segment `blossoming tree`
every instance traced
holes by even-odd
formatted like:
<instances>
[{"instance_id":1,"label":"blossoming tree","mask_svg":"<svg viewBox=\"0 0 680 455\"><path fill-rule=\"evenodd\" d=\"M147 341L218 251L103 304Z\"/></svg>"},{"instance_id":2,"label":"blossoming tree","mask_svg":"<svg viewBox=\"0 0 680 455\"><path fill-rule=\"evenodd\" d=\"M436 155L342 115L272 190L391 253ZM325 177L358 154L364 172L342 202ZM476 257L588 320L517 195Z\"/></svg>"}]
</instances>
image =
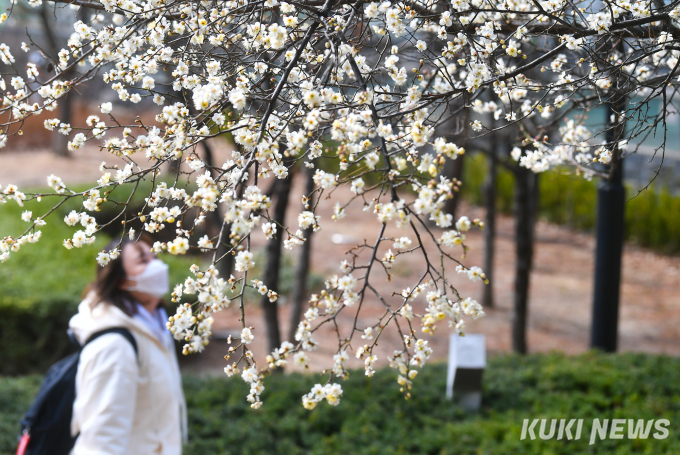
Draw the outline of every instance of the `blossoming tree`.
<instances>
[{"instance_id":1,"label":"blossoming tree","mask_svg":"<svg viewBox=\"0 0 680 455\"><path fill-rule=\"evenodd\" d=\"M154 182L142 213L131 213L123 203L118 219L132 239L141 235L128 225L141 220L145 231L176 230L175 240L152 245L157 254L183 254L193 248L213 253L210 267L192 266L188 279L175 287L171 297L181 304L167 324L176 339L185 341L184 353L201 351L211 335L212 315L231 305L240 305L243 330L230 349L226 375L240 374L252 387L247 399L258 408L265 374L292 359L302 366L308 362L307 352L317 349L314 333L325 324L336 324L337 342L325 385L316 385L302 400L309 409L322 400L338 405L349 352L365 361L366 375L373 375L374 346L387 326L395 326L402 338L390 360L407 395L412 381L433 352L425 338L443 320L463 334L465 317L483 317L481 305L456 291L456 279L487 280L479 267L462 263L466 231L483 223L463 216L456 220L442 209L460 184L441 175L445 161L458 159L466 151L442 131L454 119L464 119L470 138L486 136L500 129L512 130L512 157L523 167L538 172L565 163L587 176L604 175L619 166L628 142L665 130L665 114L676 111L673 104L680 52L677 2L545 0L410 0L387 2L240 0L175 1L171 0L57 0L53 8L77 5L92 12L87 21L75 21L67 47L50 56L52 72L41 72L34 63L18 68L11 48L0 43L3 67L0 148L8 144L29 116L54 111L66 93L94 78L102 78L123 102L138 103L148 97L158 106L155 124L119 124L113 104L104 102L82 125L64 123L58 118L45 119L44 128L72 136L68 148L77 149L90 141L127 162L123 168L101 167L102 177L90 190L76 193L54 174L47 178L52 194L28 194L6 181L0 202L19 203L35 198L55 200L55 207L72 198L83 198L82 208L62 220L74 228L73 237L63 242L67 249L91 243L100 229L95 214L117 186L137 186L142 178ZM256 228L291 250L305 243L303 231L341 220L350 204L361 205L381 222L372 242L354 247L366 254L340 264L341 273L328 279L324 293L313 295L291 342L283 342L265 359L256 359L248 348L254 337L243 299L246 286L255 288L273 302L279 297L262 276L251 276L255 264L249 237ZM295 166L313 169L314 192L291 227L273 215L264 186L277 179L289 179ZM375 270L420 254L424 265L410 287L385 297L374 288ZM50 222L50 211L37 217L24 213L28 228L22 233L6 233L0 244L0 261L11 261L13 251L40 240L40 227ZM225 163L205 163L196 152L201 143L230 132L239 148ZM195 191L155 179L164 163L180 160L188 164ZM377 299L386 311L367 328L356 325L365 300ZM218 232L197 238L194 228L219 208L222 215ZM611 107L608 123L589 129L586 113L602 104ZM316 211L328 198L335 203L333 221L321 219ZM217 264L235 256L234 276L219 276ZM353 327L337 327L336 316L342 311L356 314ZM120 253L118 249L98 253L97 262L105 264ZM403 229L403 236L387 237L388 224ZM660 112L647 109L650 99L662 99ZM425 298L425 311L417 313L411 303ZM386 243L390 247L384 255L377 253Z\"/></svg>"}]
</instances>

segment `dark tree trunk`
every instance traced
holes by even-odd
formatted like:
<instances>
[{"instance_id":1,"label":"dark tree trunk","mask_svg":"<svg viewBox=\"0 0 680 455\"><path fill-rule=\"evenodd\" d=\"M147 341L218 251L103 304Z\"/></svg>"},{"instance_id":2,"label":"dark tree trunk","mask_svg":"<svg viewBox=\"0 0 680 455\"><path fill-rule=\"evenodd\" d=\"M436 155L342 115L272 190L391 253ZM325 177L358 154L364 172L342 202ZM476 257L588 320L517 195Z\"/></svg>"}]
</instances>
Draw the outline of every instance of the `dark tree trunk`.
<instances>
[{"instance_id":1,"label":"dark tree trunk","mask_svg":"<svg viewBox=\"0 0 680 455\"><path fill-rule=\"evenodd\" d=\"M54 62L49 60L48 57L54 58L59 51L59 45L52 29L52 22L49 16L50 10L47 4L43 4L40 13L40 17L47 42L47 50L50 56L44 56L47 61L45 70L49 73L56 72ZM69 156L68 145L68 137L59 133L59 127L57 126L52 134L52 153L61 156ZM68 123L71 116L71 97L67 93L63 98L59 100L59 119L63 123Z\"/></svg>"},{"instance_id":2,"label":"dark tree trunk","mask_svg":"<svg viewBox=\"0 0 680 455\"><path fill-rule=\"evenodd\" d=\"M57 43L57 39L52 29L52 18L49 17L50 9L47 4L43 4L41 10L41 21L47 41L47 48L49 52L49 56L45 56L55 60L59 49L59 44ZM51 72L56 71L56 68L53 68L47 72ZM53 61L53 63L58 63L58 61Z\"/></svg>"},{"instance_id":3,"label":"dark tree trunk","mask_svg":"<svg viewBox=\"0 0 680 455\"><path fill-rule=\"evenodd\" d=\"M516 237L516 269L513 318L512 319L512 345L514 351L522 354L527 353L527 342L526 337L530 280L533 256L534 228L538 198L537 186L538 182L537 175L530 170L522 167L518 167L515 174L515 223Z\"/></svg>"},{"instance_id":4,"label":"dark tree trunk","mask_svg":"<svg viewBox=\"0 0 680 455\"><path fill-rule=\"evenodd\" d=\"M209 237L217 239L224 222L224 216L221 210L221 206L218 204L215 210L207 214L206 219L206 231ZM232 268L234 259L232 255L226 255L216 266L221 277L228 279L232 272ZM217 258L222 257L230 248L229 238L230 226L225 226L221 243L217 247ZM205 154L205 164L210 169L212 174L215 167L213 151L209 143L205 139L202 143Z\"/></svg>"},{"instance_id":5,"label":"dark tree trunk","mask_svg":"<svg viewBox=\"0 0 680 455\"><path fill-rule=\"evenodd\" d=\"M454 160L447 160L447 163L444 165L448 167L445 173L448 178L459 180L462 180L464 167L464 155L463 155ZM447 200L444 208L445 212L452 215L454 223L457 219L456 215L458 206L460 199L460 192L453 192L453 197Z\"/></svg>"},{"instance_id":6,"label":"dark tree trunk","mask_svg":"<svg viewBox=\"0 0 680 455\"><path fill-rule=\"evenodd\" d=\"M263 280L268 289L278 290L282 251L282 242L285 232L278 226L278 231L275 237L268 241L266 252L267 262ZM270 353L279 347L281 343L281 338L278 317L278 302L270 302L268 297L264 295L261 301L264 312L268 339L268 349ZM289 174L288 178L277 180L275 192L277 198L274 208L274 214L273 219L277 222L283 225L289 198L292 178L293 176Z\"/></svg>"},{"instance_id":7,"label":"dark tree trunk","mask_svg":"<svg viewBox=\"0 0 680 455\"><path fill-rule=\"evenodd\" d=\"M47 47L51 58L55 58L60 47L55 34L52 28L52 22L49 16L50 12L46 4L42 6L41 16L41 20L46 37L48 42ZM69 90L65 95L58 100L59 118L61 123L69 124L71 121L73 104L77 97L75 90ZM68 143L69 137L58 132L58 126L53 133L52 150L55 155L69 157ZM84 22L87 22L87 8L81 7L78 13L78 18ZM68 80L74 73L70 71L62 74L60 78ZM54 63L58 64L58 61L48 63L48 67L55 72Z\"/></svg>"},{"instance_id":8,"label":"dark tree trunk","mask_svg":"<svg viewBox=\"0 0 680 455\"><path fill-rule=\"evenodd\" d=\"M48 6L44 3L41 13L42 24L47 38L50 57L56 56L59 49L57 41L51 27L52 22L49 19L48 15L49 13ZM58 100L59 118L62 123L70 123L72 106L72 101L75 96L76 91L70 91ZM59 156L69 156L68 143L68 136L60 134L57 127L52 134L53 137L52 148L53 153ZM51 68L51 72L56 71L54 63L48 62L46 67ZM68 77L67 73L64 77Z\"/></svg>"},{"instance_id":9,"label":"dark tree trunk","mask_svg":"<svg viewBox=\"0 0 680 455\"><path fill-rule=\"evenodd\" d=\"M493 142L491 152L488 156L489 166L484 190L485 196L485 200L486 218L484 228L485 249L484 266L484 272L489 282L483 289L482 305L491 309L494 305L493 285L495 246L496 224L497 171L497 154L500 143L500 139L496 136Z\"/></svg>"},{"instance_id":10,"label":"dark tree trunk","mask_svg":"<svg viewBox=\"0 0 680 455\"><path fill-rule=\"evenodd\" d=\"M61 123L70 123L72 108L72 104L75 94L75 90L71 90L58 100L59 116ZM58 132L59 127L57 127L53 133L52 152L56 155L66 157L71 156L68 147L69 136L62 134Z\"/></svg>"},{"instance_id":11,"label":"dark tree trunk","mask_svg":"<svg viewBox=\"0 0 680 455\"><path fill-rule=\"evenodd\" d=\"M206 229L210 237L214 237L218 235L222 225L223 219L221 214L220 205L218 204L216 209L208 214L206 222ZM201 144L202 144L205 154L205 164L209 169L212 176L213 174L213 168L215 168L213 150L205 139Z\"/></svg>"},{"instance_id":12,"label":"dark tree trunk","mask_svg":"<svg viewBox=\"0 0 680 455\"><path fill-rule=\"evenodd\" d=\"M301 248L295 273L295 280L291 295L291 304L290 325L287 340L294 343L296 329L301 319L303 304L308 292L308 278L310 267L311 243L313 232L311 227L303 231L306 240ZM305 168L304 174L306 179L305 188L305 195L310 198L309 205L313 207L312 193L314 189L313 175L314 170L310 168Z\"/></svg>"},{"instance_id":13,"label":"dark tree trunk","mask_svg":"<svg viewBox=\"0 0 680 455\"><path fill-rule=\"evenodd\" d=\"M622 256L625 230L625 189L623 185L623 162L617 142L625 137L627 97L619 91L615 100L607 104L607 140L612 150L612 161L606 168L609 172L609 179L598 188L594 288L590 347L616 353L618 342L618 327Z\"/></svg>"}]
</instances>

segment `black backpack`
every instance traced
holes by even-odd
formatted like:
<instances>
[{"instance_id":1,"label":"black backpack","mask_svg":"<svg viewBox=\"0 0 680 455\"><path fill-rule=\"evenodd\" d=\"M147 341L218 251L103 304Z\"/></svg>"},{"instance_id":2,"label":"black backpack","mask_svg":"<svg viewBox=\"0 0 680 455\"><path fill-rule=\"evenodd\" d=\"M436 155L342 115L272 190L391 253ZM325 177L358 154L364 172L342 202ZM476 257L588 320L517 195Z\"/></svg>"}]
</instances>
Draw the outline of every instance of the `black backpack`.
<instances>
[{"instance_id":1,"label":"black backpack","mask_svg":"<svg viewBox=\"0 0 680 455\"><path fill-rule=\"evenodd\" d=\"M71 425L73 405L75 398L75 382L80 354L84 346L101 336L111 333L118 333L128 340L137 354L137 346L136 341L130 331L124 328L110 328L93 334L77 352L70 355L50 367L41 387L33 403L20 422L21 430L17 455L68 455L73 447L77 437L71 436ZM73 342L77 343L72 336Z\"/></svg>"}]
</instances>

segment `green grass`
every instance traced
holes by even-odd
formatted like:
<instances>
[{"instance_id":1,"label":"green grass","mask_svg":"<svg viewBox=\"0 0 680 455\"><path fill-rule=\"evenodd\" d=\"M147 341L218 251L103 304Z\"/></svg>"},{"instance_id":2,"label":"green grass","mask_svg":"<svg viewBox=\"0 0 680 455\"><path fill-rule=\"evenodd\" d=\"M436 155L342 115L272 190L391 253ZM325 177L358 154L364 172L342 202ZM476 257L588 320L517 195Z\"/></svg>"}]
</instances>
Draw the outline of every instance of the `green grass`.
<instances>
[{"instance_id":1,"label":"green grass","mask_svg":"<svg viewBox=\"0 0 680 455\"><path fill-rule=\"evenodd\" d=\"M52 298L70 298L80 294L84 286L94 278L96 269L92 260L109 240L99 235L95 244L69 251L61 245L64 239L72 237L73 233L82 228L70 227L63 222L63 218L70 210L77 209L78 201L72 200L47 218L47 225L39 228L42 232L42 239L36 244L26 244L17 252L12 253L8 261L0 265L0 299L38 300L49 295ZM32 210L34 218L46 212L49 207L48 200L39 203L35 201L26 202L24 207L19 207L13 200L0 206L0 231L3 236L10 235L17 237L30 225L20 219L24 210Z\"/></svg>"},{"instance_id":2,"label":"green grass","mask_svg":"<svg viewBox=\"0 0 680 455\"><path fill-rule=\"evenodd\" d=\"M323 381L318 375L277 375L265 379L264 407L254 412L245 400L249 388L240 379L184 377L184 385L189 407L190 439L187 454L415 454L561 455L582 454L623 455L634 454L667 455L680 453L680 359L638 354L607 355L591 352L574 357L556 353L521 356L509 355L491 358L484 377L483 410L471 415L445 399L446 366L442 364L427 366L416 379L411 401L404 401L391 370L379 370L373 379L366 378L361 371L353 371L348 381L342 382L344 393L340 406L334 408L323 402L311 412L302 408L300 398L315 383ZM669 419L670 433L667 439L605 440L588 445L593 418ZM0 420L0 430L4 434L14 426L37 384L34 377L22 378L0 378L0 405L4 411ZM581 440L520 440L523 419L585 419ZM13 437L0 438L0 453L7 454L12 450Z\"/></svg>"}]
</instances>

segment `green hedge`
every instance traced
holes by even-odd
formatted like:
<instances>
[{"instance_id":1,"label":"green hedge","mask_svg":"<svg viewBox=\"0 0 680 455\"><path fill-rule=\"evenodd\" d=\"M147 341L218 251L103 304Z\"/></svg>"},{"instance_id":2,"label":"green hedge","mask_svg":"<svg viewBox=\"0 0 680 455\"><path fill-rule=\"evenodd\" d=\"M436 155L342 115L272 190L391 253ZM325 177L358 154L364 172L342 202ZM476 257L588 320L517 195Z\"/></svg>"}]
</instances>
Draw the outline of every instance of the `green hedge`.
<instances>
[{"instance_id":1,"label":"green hedge","mask_svg":"<svg viewBox=\"0 0 680 455\"><path fill-rule=\"evenodd\" d=\"M19 428L19 421L30 405L38 390L43 378L35 376L16 377L16 378L0 376L0 454L5 455L14 455L16 450L17 439Z\"/></svg>"},{"instance_id":2,"label":"green hedge","mask_svg":"<svg viewBox=\"0 0 680 455\"><path fill-rule=\"evenodd\" d=\"M189 407L190 439L186 454L287 454L438 454L537 455L608 454L622 455L635 454L680 454L680 361L676 358L635 354L611 355L591 352L574 357L556 353L531 355L523 357L512 355L491 358L484 379L483 409L477 414L466 413L445 399L446 366L441 364L425 367L417 378L411 401L404 401L391 370L379 370L373 379L366 378L361 370L352 372L348 381L342 383L344 393L340 407L331 407L324 402L310 412L302 408L300 398L315 383L323 381L318 375L276 375L265 380L264 405L259 411L252 411L245 400L249 388L240 379L184 377L184 385ZM670 433L667 439L605 440L588 445L593 418L669 419ZM12 429L38 383L34 377L0 380L0 405L4 411L0 417L0 433L5 434ZM523 419L585 419L581 440L520 440ZM0 439L0 454L11 454L14 438Z\"/></svg>"},{"instance_id":3,"label":"green hedge","mask_svg":"<svg viewBox=\"0 0 680 455\"><path fill-rule=\"evenodd\" d=\"M636 196L635 192L627 185L627 200L625 209L626 239L630 243L655 249L665 254L680 254L680 197L672 195L667 188L660 189L652 187ZM555 169L539 175L539 216L547 221L567 226L574 229L590 231L595 227L596 219L597 195L598 179L589 181L563 169ZM478 153L464 156L466 160L464 171L462 196L472 204L483 205L483 184L488 167L484 155ZM513 208L514 177L511 172L501 166L498 175L498 190L497 199L498 209L504 213L511 213Z\"/></svg>"}]
</instances>

